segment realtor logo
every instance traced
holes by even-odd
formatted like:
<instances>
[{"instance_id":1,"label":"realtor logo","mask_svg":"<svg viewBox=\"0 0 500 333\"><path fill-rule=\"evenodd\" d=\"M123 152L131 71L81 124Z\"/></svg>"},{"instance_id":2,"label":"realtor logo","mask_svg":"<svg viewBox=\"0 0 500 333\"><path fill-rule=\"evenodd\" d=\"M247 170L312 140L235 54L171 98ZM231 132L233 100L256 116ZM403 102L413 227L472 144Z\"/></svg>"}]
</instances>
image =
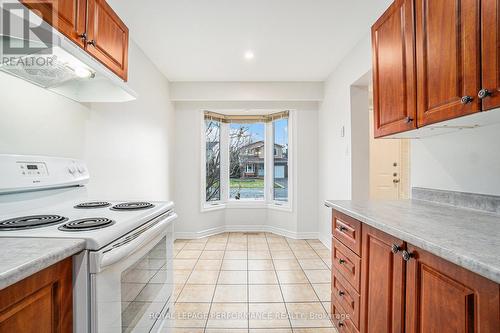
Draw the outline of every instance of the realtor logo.
<instances>
[{"instance_id":1,"label":"realtor logo","mask_svg":"<svg viewBox=\"0 0 500 333\"><path fill-rule=\"evenodd\" d=\"M49 48L52 37L51 29L42 29L43 20L33 12L20 3L16 1L14 2L4 2L1 6L0 26L1 28L0 34L2 39L0 45L2 56L26 55L29 54L43 53L47 54L50 50ZM46 10L45 20L52 22L52 10ZM38 2L30 2L30 6L34 6ZM46 1L42 5L47 6Z\"/></svg>"}]
</instances>

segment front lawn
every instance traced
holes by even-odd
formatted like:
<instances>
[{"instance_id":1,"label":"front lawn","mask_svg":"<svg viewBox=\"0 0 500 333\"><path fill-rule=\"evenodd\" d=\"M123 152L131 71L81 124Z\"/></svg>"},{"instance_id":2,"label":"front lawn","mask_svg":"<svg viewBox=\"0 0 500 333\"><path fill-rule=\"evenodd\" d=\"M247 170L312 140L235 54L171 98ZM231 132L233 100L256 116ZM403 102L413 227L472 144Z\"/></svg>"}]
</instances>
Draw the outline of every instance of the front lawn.
<instances>
[{"instance_id":1,"label":"front lawn","mask_svg":"<svg viewBox=\"0 0 500 333\"><path fill-rule=\"evenodd\" d=\"M264 179L257 178L253 179L241 179L231 178L230 181L230 188L241 188L243 189L248 188L263 188L264 186Z\"/></svg>"},{"instance_id":2,"label":"front lawn","mask_svg":"<svg viewBox=\"0 0 500 333\"><path fill-rule=\"evenodd\" d=\"M264 179L262 178L251 178L243 179L231 178L230 181L230 188L254 189L259 188L264 188ZM284 188L284 186L276 182L274 184L274 188Z\"/></svg>"}]
</instances>

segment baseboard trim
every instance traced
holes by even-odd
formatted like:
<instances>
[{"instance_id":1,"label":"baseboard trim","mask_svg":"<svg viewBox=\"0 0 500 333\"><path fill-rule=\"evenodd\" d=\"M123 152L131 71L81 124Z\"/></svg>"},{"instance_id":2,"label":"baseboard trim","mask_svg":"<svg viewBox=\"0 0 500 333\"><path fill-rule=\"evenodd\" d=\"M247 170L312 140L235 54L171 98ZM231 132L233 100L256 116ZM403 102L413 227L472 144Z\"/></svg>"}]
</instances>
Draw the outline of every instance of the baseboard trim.
<instances>
[{"instance_id":1,"label":"baseboard trim","mask_svg":"<svg viewBox=\"0 0 500 333\"><path fill-rule=\"evenodd\" d=\"M268 232L294 239L318 239L318 232L294 232L284 229L276 227L264 225L228 225L219 227L207 229L202 231L194 232L174 232L175 239L197 239L222 233L227 232Z\"/></svg>"}]
</instances>

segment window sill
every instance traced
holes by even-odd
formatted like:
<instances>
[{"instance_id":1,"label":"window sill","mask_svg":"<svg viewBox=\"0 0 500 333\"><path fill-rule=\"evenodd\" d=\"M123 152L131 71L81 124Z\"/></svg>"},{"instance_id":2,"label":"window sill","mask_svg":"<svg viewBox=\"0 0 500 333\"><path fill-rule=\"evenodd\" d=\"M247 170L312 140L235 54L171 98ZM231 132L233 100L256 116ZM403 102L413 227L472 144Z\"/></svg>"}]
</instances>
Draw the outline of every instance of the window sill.
<instances>
[{"instance_id":1,"label":"window sill","mask_svg":"<svg viewBox=\"0 0 500 333\"><path fill-rule=\"evenodd\" d=\"M226 208L226 205L223 203L215 203L211 204L203 203L201 206L201 212L208 212L220 210Z\"/></svg>"},{"instance_id":2,"label":"window sill","mask_svg":"<svg viewBox=\"0 0 500 333\"><path fill-rule=\"evenodd\" d=\"M267 208L274 210L281 211L292 212L292 207L289 203L283 204L282 204L271 203L267 205Z\"/></svg>"},{"instance_id":3,"label":"window sill","mask_svg":"<svg viewBox=\"0 0 500 333\"><path fill-rule=\"evenodd\" d=\"M234 200L223 203L209 204L202 204L201 212L208 212L215 211L223 209L271 209L281 211L292 212L292 208L290 204L284 204L268 203L265 201L239 201Z\"/></svg>"}]
</instances>

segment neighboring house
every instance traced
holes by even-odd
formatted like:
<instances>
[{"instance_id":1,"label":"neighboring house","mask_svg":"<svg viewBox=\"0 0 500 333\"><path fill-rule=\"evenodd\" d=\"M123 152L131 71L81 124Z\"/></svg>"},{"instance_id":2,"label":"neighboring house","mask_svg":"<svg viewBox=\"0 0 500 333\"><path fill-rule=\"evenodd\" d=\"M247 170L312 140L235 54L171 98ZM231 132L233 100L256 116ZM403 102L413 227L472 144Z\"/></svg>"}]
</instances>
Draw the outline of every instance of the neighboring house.
<instances>
[{"instance_id":1,"label":"neighboring house","mask_svg":"<svg viewBox=\"0 0 500 333\"><path fill-rule=\"evenodd\" d=\"M260 177L264 176L264 159L265 155L264 150L264 141L257 141L240 148L240 155L239 153L241 176L243 178ZM288 162L288 154L287 147L279 144L274 144L274 150L275 168L274 172L275 178L288 178L288 168L286 167Z\"/></svg>"}]
</instances>

